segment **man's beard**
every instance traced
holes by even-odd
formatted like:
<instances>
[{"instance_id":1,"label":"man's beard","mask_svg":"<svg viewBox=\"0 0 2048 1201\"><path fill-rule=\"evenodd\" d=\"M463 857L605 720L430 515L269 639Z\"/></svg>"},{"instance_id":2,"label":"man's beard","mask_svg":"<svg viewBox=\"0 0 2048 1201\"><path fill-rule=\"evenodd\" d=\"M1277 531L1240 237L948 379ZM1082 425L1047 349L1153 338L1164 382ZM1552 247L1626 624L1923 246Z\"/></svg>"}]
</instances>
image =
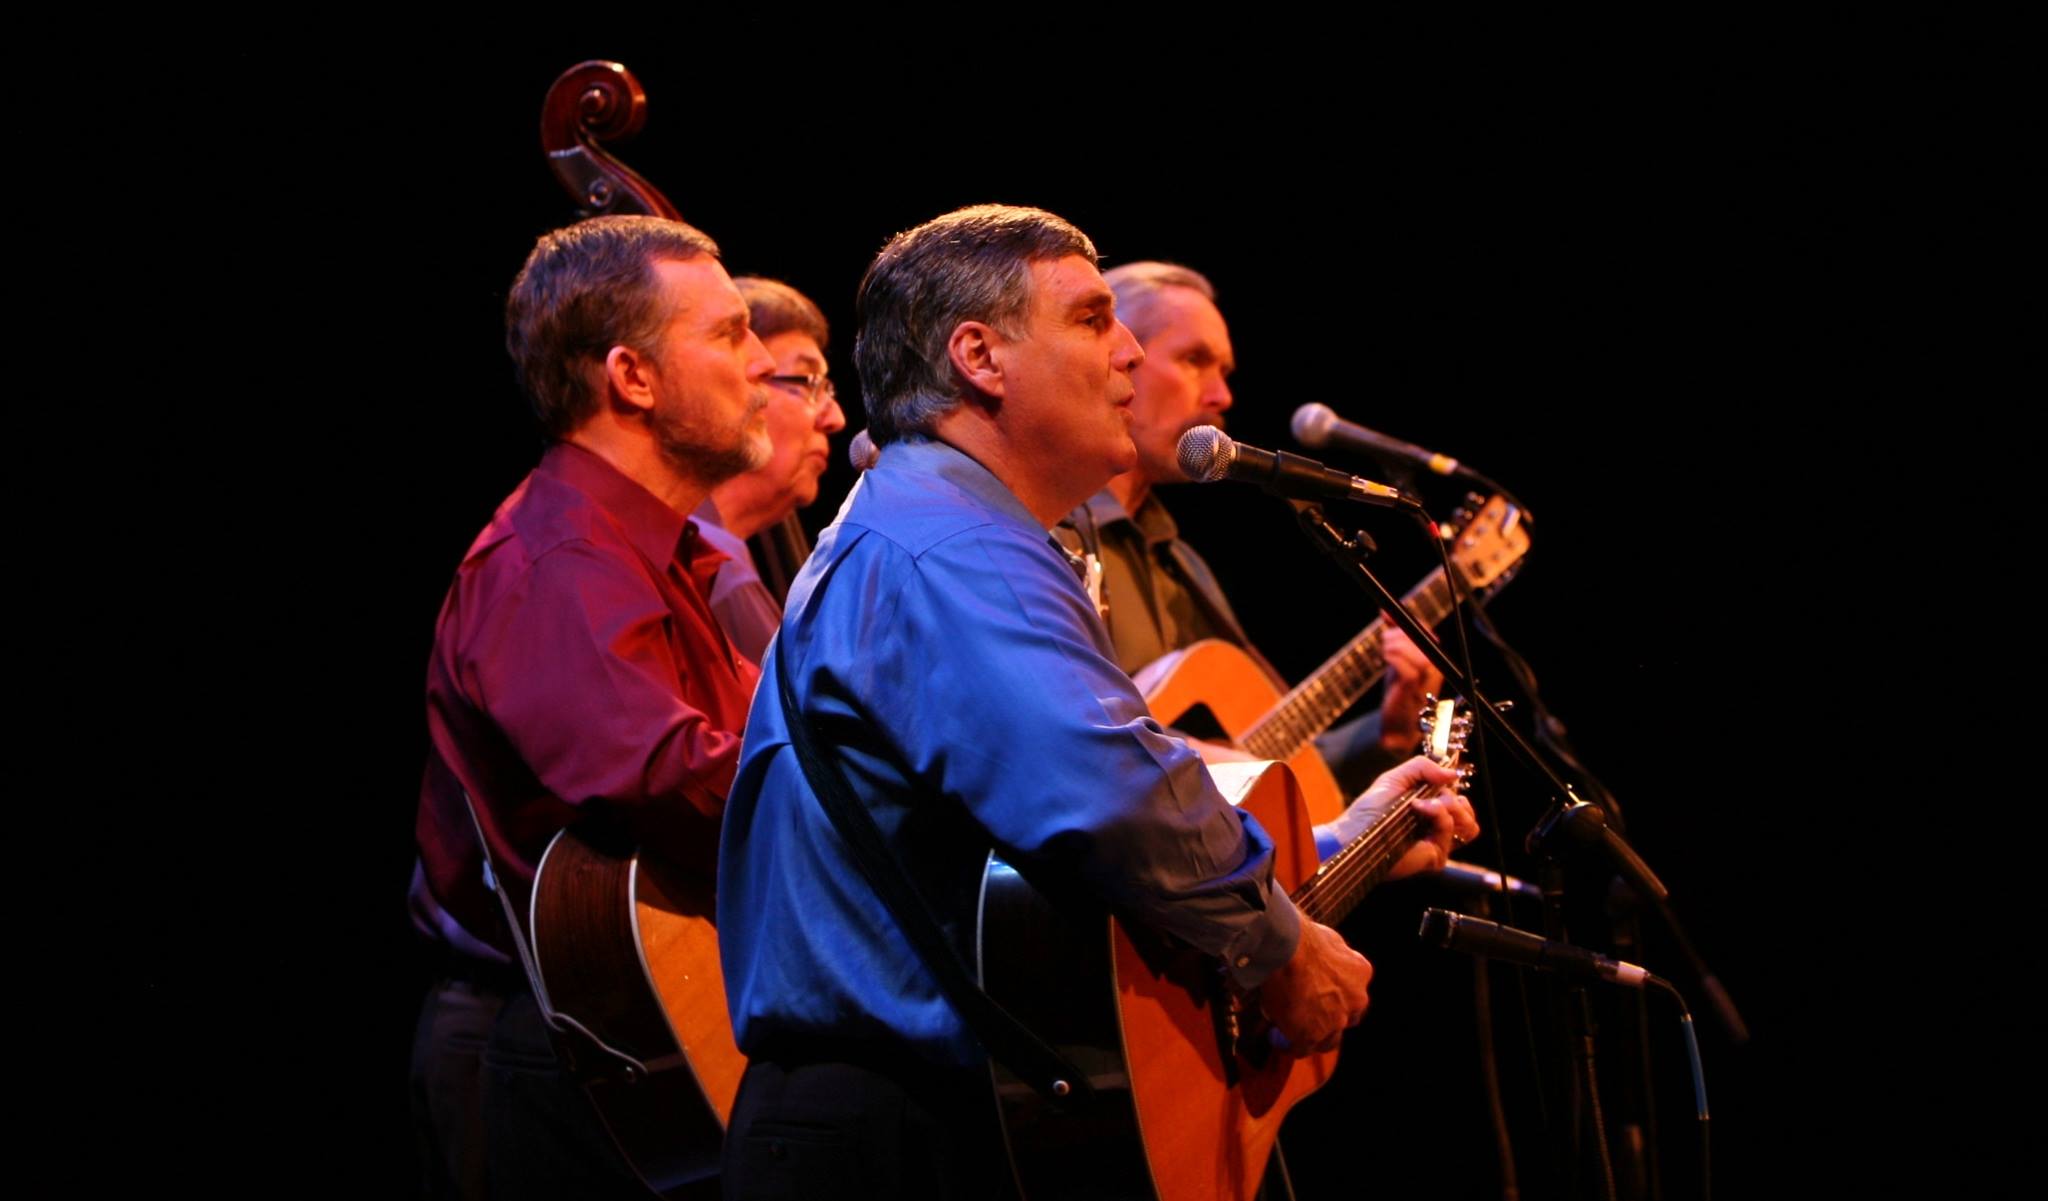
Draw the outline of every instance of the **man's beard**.
<instances>
[{"instance_id":1,"label":"man's beard","mask_svg":"<svg viewBox=\"0 0 2048 1201\"><path fill-rule=\"evenodd\" d=\"M765 465L774 450L765 437L755 437L749 432L756 424L769 398L765 390L757 389L751 394L751 403L737 430L727 434L709 428L681 405L663 401L650 412L650 425L659 452L673 470L709 487Z\"/></svg>"}]
</instances>

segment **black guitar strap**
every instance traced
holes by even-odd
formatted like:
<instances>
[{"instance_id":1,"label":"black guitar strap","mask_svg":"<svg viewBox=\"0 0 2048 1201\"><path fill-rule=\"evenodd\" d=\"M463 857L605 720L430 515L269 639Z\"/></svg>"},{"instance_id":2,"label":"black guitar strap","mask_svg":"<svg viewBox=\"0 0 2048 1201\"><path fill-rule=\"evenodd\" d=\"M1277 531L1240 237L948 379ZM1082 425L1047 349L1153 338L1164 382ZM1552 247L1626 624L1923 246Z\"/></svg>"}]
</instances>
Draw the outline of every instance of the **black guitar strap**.
<instances>
[{"instance_id":1,"label":"black guitar strap","mask_svg":"<svg viewBox=\"0 0 2048 1201\"><path fill-rule=\"evenodd\" d=\"M773 650L780 698L791 742L813 792L851 851L857 865L986 1053L1058 1107L1077 1110L1092 1093L1092 1086L1077 1068L996 1002L977 983L945 935L929 905L887 845L871 814L854 794L837 762L821 753L808 722L794 699L780 639Z\"/></svg>"}]
</instances>

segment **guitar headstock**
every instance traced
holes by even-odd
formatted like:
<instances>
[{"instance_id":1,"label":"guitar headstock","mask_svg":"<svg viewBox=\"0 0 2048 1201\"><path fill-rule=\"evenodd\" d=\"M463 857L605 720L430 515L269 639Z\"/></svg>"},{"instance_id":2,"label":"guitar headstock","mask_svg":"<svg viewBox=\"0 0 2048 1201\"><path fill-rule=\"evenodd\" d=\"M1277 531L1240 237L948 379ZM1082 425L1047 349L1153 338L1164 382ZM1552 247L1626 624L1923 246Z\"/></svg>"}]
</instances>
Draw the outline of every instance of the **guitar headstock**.
<instances>
[{"instance_id":1,"label":"guitar headstock","mask_svg":"<svg viewBox=\"0 0 2048 1201\"><path fill-rule=\"evenodd\" d=\"M1462 702L1454 698L1439 700L1431 694L1420 718L1423 746L1421 753L1440 765L1456 769L1460 775L1455 788L1461 792L1469 786L1474 765L1463 762L1472 727L1472 715L1464 710Z\"/></svg>"},{"instance_id":2,"label":"guitar headstock","mask_svg":"<svg viewBox=\"0 0 2048 1201\"><path fill-rule=\"evenodd\" d=\"M1482 500L1474 493L1453 516L1455 531L1448 535L1450 562L1464 590L1475 593L1506 583L1518 567L1530 548L1530 539L1521 509L1501 495Z\"/></svg>"}]
</instances>

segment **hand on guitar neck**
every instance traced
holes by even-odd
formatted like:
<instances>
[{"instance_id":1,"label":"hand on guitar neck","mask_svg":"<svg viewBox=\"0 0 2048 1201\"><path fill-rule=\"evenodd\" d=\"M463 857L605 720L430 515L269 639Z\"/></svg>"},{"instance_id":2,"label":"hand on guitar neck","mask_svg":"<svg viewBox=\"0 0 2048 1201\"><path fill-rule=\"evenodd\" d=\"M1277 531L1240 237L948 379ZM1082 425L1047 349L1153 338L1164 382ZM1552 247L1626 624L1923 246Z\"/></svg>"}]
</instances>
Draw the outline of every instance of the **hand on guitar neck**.
<instances>
[{"instance_id":1,"label":"hand on guitar neck","mask_svg":"<svg viewBox=\"0 0 2048 1201\"><path fill-rule=\"evenodd\" d=\"M1423 784L1450 789L1457 779L1457 772L1419 756L1379 776L1336 820L1315 827L1319 857L1326 858L1361 835L1407 792ZM1392 880L1443 868L1458 845L1468 844L1478 837L1479 826L1469 800L1454 790L1418 799L1411 804L1419 823L1416 843L1393 865L1386 878Z\"/></svg>"},{"instance_id":2,"label":"hand on guitar neck","mask_svg":"<svg viewBox=\"0 0 2048 1201\"><path fill-rule=\"evenodd\" d=\"M1369 1003L1367 991L1372 973L1371 963L1349 947L1333 929L1304 917L1301 941L1294 956L1267 978L1260 988L1260 1006L1296 1054L1312 1054L1336 1048L1344 1030L1362 1019ZM1415 799L1410 806L1421 824L1415 842L1389 872L1388 879L1442 869L1455 845L1476 838L1479 829L1469 801L1454 790L1458 772L1419 756L1381 775L1334 826L1341 827L1358 815L1357 828L1340 841L1347 842L1371 824L1379 814L1417 787L1432 786L1449 790L1440 795Z\"/></svg>"},{"instance_id":3,"label":"hand on guitar neck","mask_svg":"<svg viewBox=\"0 0 2048 1201\"><path fill-rule=\"evenodd\" d=\"M1380 648L1386 664L1386 684L1380 712L1380 747L1392 756L1414 753L1421 738L1418 716L1425 707L1428 699L1442 691L1443 675L1406 634L1397 627L1388 625L1381 636Z\"/></svg>"}]
</instances>

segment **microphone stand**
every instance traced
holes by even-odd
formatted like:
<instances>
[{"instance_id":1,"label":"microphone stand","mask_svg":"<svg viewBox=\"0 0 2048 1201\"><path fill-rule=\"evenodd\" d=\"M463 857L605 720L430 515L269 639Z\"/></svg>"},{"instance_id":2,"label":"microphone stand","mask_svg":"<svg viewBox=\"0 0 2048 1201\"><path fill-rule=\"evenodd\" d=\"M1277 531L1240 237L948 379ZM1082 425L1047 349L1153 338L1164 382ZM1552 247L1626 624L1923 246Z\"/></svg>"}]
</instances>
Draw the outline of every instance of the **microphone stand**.
<instances>
[{"instance_id":1,"label":"microphone stand","mask_svg":"<svg viewBox=\"0 0 2048 1201\"><path fill-rule=\"evenodd\" d=\"M1548 784L1555 801L1525 838L1527 852L1548 859L1562 859L1566 853L1583 845L1598 848L1609 860L1614 870L1640 894L1662 903L1670 894L1648 865L1606 821L1604 811L1578 797L1571 788L1502 716L1499 704L1488 699L1363 562L1371 543L1341 533L1327 520L1316 502L1291 501L1313 543L1372 598L1380 610L1471 700L1477 719L1506 744L1517 759Z\"/></svg>"},{"instance_id":2,"label":"microphone stand","mask_svg":"<svg viewBox=\"0 0 2048 1201\"><path fill-rule=\"evenodd\" d=\"M1363 533L1348 536L1332 525L1315 502L1290 500L1310 541L1373 599L1377 607L1470 699L1482 725L1498 736L1520 762L1548 784L1554 801L1525 837L1525 850L1544 861L1545 924L1547 937L1567 942L1563 924L1563 859L1574 849L1596 847L1613 871L1639 896L1648 898L1665 918L1683 950L1692 951L1668 904L1669 892L1647 863L1607 821L1603 810L1583 800L1501 715L1504 707L1487 698L1364 563L1374 546ZM1572 1016L1569 1040L1574 1082L1571 1110L1574 1147L1581 1147L1578 1102L1583 1098L1590 1109L1594 1150L1605 1196L1614 1197L1615 1179L1599 1100L1590 999L1582 986L1553 982L1553 999ZM1732 1032L1742 1028L1730 1005L1721 1016ZM1715 980L1709 987L1712 1006L1727 998ZM1713 980L1695 955L1686 955L1706 980ZM1447 583L1460 588L1454 574Z\"/></svg>"},{"instance_id":3,"label":"microphone stand","mask_svg":"<svg viewBox=\"0 0 2048 1201\"><path fill-rule=\"evenodd\" d=\"M1669 902L1671 894L1644 859L1608 821L1603 809L1581 799L1538 753L1501 715L1506 705L1489 701L1363 562L1374 546L1363 533L1346 536L1332 525L1315 502L1289 500L1312 542L1349 578L1370 595L1379 609L1471 700L1479 722L1502 739L1517 759L1547 783L1555 801L1524 838L1528 854L1559 860L1576 847L1595 847L1637 897L1645 899L1656 909L1682 957L1707 992L1708 1005L1736 1046L1748 1041L1747 1029L1725 988L1698 953ZM1454 575L1447 582L1458 588Z\"/></svg>"}]
</instances>

